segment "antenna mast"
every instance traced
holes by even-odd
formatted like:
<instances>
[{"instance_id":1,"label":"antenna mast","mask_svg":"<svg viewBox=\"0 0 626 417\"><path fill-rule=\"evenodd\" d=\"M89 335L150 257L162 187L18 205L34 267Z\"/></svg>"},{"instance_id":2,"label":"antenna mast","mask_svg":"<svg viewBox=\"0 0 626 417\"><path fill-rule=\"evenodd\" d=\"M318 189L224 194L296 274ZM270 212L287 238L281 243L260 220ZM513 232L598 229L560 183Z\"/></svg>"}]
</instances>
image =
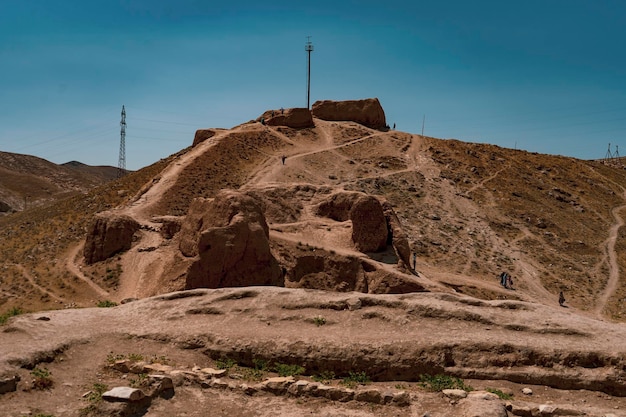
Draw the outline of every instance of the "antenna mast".
<instances>
[{"instance_id":1,"label":"antenna mast","mask_svg":"<svg viewBox=\"0 0 626 417\"><path fill-rule=\"evenodd\" d=\"M311 53L314 49L313 45L310 40L311 36L307 36L307 41L305 45L305 51L306 51L308 55L308 59L307 61L308 65L307 78L307 109L311 108L310 107L310 74L311 64L310 66Z\"/></svg>"},{"instance_id":2,"label":"antenna mast","mask_svg":"<svg viewBox=\"0 0 626 417\"><path fill-rule=\"evenodd\" d=\"M118 167L118 179L125 175L126 169L125 144L126 119L126 114L124 104L121 113L121 120L120 124L121 128L120 135L120 145Z\"/></svg>"}]
</instances>

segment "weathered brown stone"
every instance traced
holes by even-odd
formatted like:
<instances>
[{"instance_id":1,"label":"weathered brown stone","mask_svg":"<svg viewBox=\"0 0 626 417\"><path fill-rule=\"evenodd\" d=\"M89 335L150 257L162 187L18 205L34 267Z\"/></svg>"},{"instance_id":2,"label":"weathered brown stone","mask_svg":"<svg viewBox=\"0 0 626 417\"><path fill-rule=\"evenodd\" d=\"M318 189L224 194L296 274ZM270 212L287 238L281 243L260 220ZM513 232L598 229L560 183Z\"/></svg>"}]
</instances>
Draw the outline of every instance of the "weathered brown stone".
<instances>
[{"instance_id":1,"label":"weathered brown stone","mask_svg":"<svg viewBox=\"0 0 626 417\"><path fill-rule=\"evenodd\" d=\"M388 233L387 222L380 201L372 196L364 195L355 201L349 213L353 228L352 233L352 238L358 250L365 252L377 252L384 249L387 245Z\"/></svg>"},{"instance_id":2,"label":"weathered brown stone","mask_svg":"<svg viewBox=\"0 0 626 417\"><path fill-rule=\"evenodd\" d=\"M109 212L103 212L96 215L88 229L84 250L84 257L87 264L90 264L107 259L117 253L130 249L134 233L138 230L140 226L132 217L125 215L120 215Z\"/></svg>"},{"instance_id":3,"label":"weathered brown stone","mask_svg":"<svg viewBox=\"0 0 626 417\"><path fill-rule=\"evenodd\" d=\"M301 128L313 127L314 124L310 109L304 108L289 108L282 111L278 110L269 110L265 112L256 120L260 121L262 117L265 123L266 124L272 126L285 126L298 129Z\"/></svg>"},{"instance_id":4,"label":"weathered brown stone","mask_svg":"<svg viewBox=\"0 0 626 417\"><path fill-rule=\"evenodd\" d=\"M261 208L252 197L234 191L222 191L211 201L200 199L192 203L189 214L181 230L180 248L183 255L196 257L187 271L186 280L186 289L199 288L211 288L258 285L283 285L281 269L270 250L269 241L269 229Z\"/></svg>"},{"instance_id":5,"label":"weathered brown stone","mask_svg":"<svg viewBox=\"0 0 626 417\"><path fill-rule=\"evenodd\" d=\"M360 260L356 257L333 254L324 250L319 249L309 254L302 254L295 257L295 264L289 271L285 278L285 286L292 288L301 288L318 289L342 292L352 291L367 292L367 286L364 271Z\"/></svg>"},{"instance_id":6,"label":"weathered brown stone","mask_svg":"<svg viewBox=\"0 0 626 417\"><path fill-rule=\"evenodd\" d=\"M382 250L386 247L389 233L386 217L381 204L379 200L374 197L362 193L352 192L339 192L331 196L316 207L316 214L322 216L338 221L352 220L352 239L357 249L363 252L376 252Z\"/></svg>"},{"instance_id":7,"label":"weathered brown stone","mask_svg":"<svg viewBox=\"0 0 626 417\"><path fill-rule=\"evenodd\" d=\"M398 265L401 269L404 268L411 269L411 265L410 261L411 251L408 237L397 216L391 204L387 201L383 201L382 204L383 211L385 216L393 247L397 257L398 257Z\"/></svg>"},{"instance_id":8,"label":"weathered brown stone","mask_svg":"<svg viewBox=\"0 0 626 417\"><path fill-rule=\"evenodd\" d=\"M12 375L10 376L0 376L0 394L2 394L15 391L17 390L17 384L20 379L18 375Z\"/></svg>"},{"instance_id":9,"label":"weathered brown stone","mask_svg":"<svg viewBox=\"0 0 626 417\"><path fill-rule=\"evenodd\" d=\"M192 146L193 147L194 147L199 144L212 137L216 134L215 130L209 129L200 129L195 132L194 139Z\"/></svg>"},{"instance_id":10,"label":"weathered brown stone","mask_svg":"<svg viewBox=\"0 0 626 417\"><path fill-rule=\"evenodd\" d=\"M140 390L135 388L127 387L115 387L110 390L102 394L102 398L107 401L138 401L144 398L145 394Z\"/></svg>"},{"instance_id":11,"label":"weathered brown stone","mask_svg":"<svg viewBox=\"0 0 626 417\"><path fill-rule=\"evenodd\" d=\"M370 99L357 100L337 101L327 100L315 102L312 107L313 116L323 120L334 121L353 121L372 128L378 129L386 127L386 121L384 111L377 98L368 98Z\"/></svg>"}]
</instances>

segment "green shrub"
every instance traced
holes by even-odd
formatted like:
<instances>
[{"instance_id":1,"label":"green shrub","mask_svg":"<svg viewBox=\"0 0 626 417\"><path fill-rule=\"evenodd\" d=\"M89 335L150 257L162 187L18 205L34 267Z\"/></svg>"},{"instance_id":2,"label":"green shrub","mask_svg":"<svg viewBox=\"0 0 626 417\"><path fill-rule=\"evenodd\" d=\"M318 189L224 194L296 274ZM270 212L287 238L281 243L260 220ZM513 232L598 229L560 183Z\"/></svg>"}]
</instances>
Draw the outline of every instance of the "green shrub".
<instances>
[{"instance_id":1,"label":"green shrub","mask_svg":"<svg viewBox=\"0 0 626 417\"><path fill-rule=\"evenodd\" d=\"M105 300L103 301L99 301L96 305L98 306L96 307L105 308L114 307L118 305L117 303L109 300Z\"/></svg>"},{"instance_id":2,"label":"green shrub","mask_svg":"<svg viewBox=\"0 0 626 417\"><path fill-rule=\"evenodd\" d=\"M335 375L334 371L324 370L326 371L323 371L319 374L313 376L313 380L317 382L321 382L326 384L330 383L334 378L335 380Z\"/></svg>"},{"instance_id":3,"label":"green shrub","mask_svg":"<svg viewBox=\"0 0 626 417\"><path fill-rule=\"evenodd\" d=\"M50 371L46 368L35 367L31 372L31 374L34 378L33 383L33 388L41 390L48 389L52 387L54 383L53 382Z\"/></svg>"},{"instance_id":4,"label":"green shrub","mask_svg":"<svg viewBox=\"0 0 626 417\"><path fill-rule=\"evenodd\" d=\"M148 375L145 373L141 373L137 375L137 378L131 378L129 382L131 388L139 388L147 384Z\"/></svg>"},{"instance_id":5,"label":"green shrub","mask_svg":"<svg viewBox=\"0 0 626 417\"><path fill-rule=\"evenodd\" d=\"M23 312L20 308L16 307L13 307L13 308L6 312L7 313L0 314L0 325L4 325L8 320L9 318L22 314Z\"/></svg>"},{"instance_id":6,"label":"green shrub","mask_svg":"<svg viewBox=\"0 0 626 417\"><path fill-rule=\"evenodd\" d=\"M486 392L487 391L496 395L501 399L504 400L509 400L513 398L513 395L505 393L502 391L498 389L490 388L486 388Z\"/></svg>"},{"instance_id":7,"label":"green shrub","mask_svg":"<svg viewBox=\"0 0 626 417\"><path fill-rule=\"evenodd\" d=\"M276 363L274 366L274 371L278 373L281 377L301 375L305 372L305 368L301 366L281 363Z\"/></svg>"},{"instance_id":8,"label":"green shrub","mask_svg":"<svg viewBox=\"0 0 626 417\"><path fill-rule=\"evenodd\" d=\"M84 399L90 403L86 407L82 408L79 412L79 416L83 417L88 416L95 412L98 408L98 404L102 401L102 394L108 390L107 385L99 383L94 383L89 393Z\"/></svg>"},{"instance_id":9,"label":"green shrub","mask_svg":"<svg viewBox=\"0 0 626 417\"><path fill-rule=\"evenodd\" d=\"M238 364L233 360L229 358L224 358L226 359L220 359L216 361L216 367L219 369L229 369Z\"/></svg>"},{"instance_id":10,"label":"green shrub","mask_svg":"<svg viewBox=\"0 0 626 417\"><path fill-rule=\"evenodd\" d=\"M356 372L350 371L348 376L347 376L342 379L341 384L345 385L351 388L353 388L359 385L365 385L371 382L371 380L367 374L364 371L360 372Z\"/></svg>"},{"instance_id":11,"label":"green shrub","mask_svg":"<svg viewBox=\"0 0 626 417\"><path fill-rule=\"evenodd\" d=\"M467 386L462 379L455 377L447 375L440 374L436 375L420 375L420 382L422 386L430 391L434 391L436 392L441 391L445 389L461 389L467 391L471 391L474 389L470 386Z\"/></svg>"},{"instance_id":12,"label":"green shrub","mask_svg":"<svg viewBox=\"0 0 626 417\"><path fill-rule=\"evenodd\" d=\"M267 371L269 368L267 361L266 361L262 359L253 359L253 363L255 371L256 370L263 371Z\"/></svg>"},{"instance_id":13,"label":"green shrub","mask_svg":"<svg viewBox=\"0 0 626 417\"><path fill-rule=\"evenodd\" d=\"M109 353L107 356L107 363L109 364L113 364L117 361L126 359L126 356L122 354L117 354Z\"/></svg>"},{"instance_id":14,"label":"green shrub","mask_svg":"<svg viewBox=\"0 0 626 417\"><path fill-rule=\"evenodd\" d=\"M326 319L322 316L317 316L313 318L313 320L314 324L319 327L326 324Z\"/></svg>"}]
</instances>

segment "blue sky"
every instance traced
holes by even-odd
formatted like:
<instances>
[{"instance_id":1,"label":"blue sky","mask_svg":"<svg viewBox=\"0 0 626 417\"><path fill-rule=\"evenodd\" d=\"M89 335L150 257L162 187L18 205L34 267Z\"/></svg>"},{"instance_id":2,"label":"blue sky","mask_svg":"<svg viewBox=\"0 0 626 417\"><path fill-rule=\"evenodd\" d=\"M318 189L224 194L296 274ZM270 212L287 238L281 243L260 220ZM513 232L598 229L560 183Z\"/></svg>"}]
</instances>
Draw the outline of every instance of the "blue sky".
<instances>
[{"instance_id":1,"label":"blue sky","mask_svg":"<svg viewBox=\"0 0 626 417\"><path fill-rule=\"evenodd\" d=\"M626 2L581 0L473 1L298 1L109 0L1 0L0 9L0 151L31 154L59 163L76 160L93 165L118 165L120 108L127 106L126 161L128 169L138 169L190 145L196 128L231 127L257 117L267 108L306 107L306 36L310 35L315 49L312 55L311 100L379 97L390 125L396 123L397 129L420 134L425 116L424 134L586 159L604 158L608 145L621 147L626 130Z\"/></svg>"}]
</instances>

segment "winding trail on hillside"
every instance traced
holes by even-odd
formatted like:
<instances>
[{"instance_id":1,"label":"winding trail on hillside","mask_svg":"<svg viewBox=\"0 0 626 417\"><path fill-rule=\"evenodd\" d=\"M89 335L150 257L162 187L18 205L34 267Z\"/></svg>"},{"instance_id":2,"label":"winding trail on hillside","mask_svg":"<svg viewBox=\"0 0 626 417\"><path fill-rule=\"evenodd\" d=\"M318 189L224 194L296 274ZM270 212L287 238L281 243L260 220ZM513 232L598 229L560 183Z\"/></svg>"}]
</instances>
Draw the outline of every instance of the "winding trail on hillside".
<instances>
[{"instance_id":1,"label":"winding trail on hillside","mask_svg":"<svg viewBox=\"0 0 626 417\"><path fill-rule=\"evenodd\" d=\"M83 244L78 244L70 249L67 255L67 260L66 265L69 272L73 274L84 282L96 292L99 296L103 297L107 297L110 295L109 292L104 289L87 277L82 271L80 266L77 261L79 251L83 248Z\"/></svg>"},{"instance_id":2,"label":"winding trail on hillside","mask_svg":"<svg viewBox=\"0 0 626 417\"><path fill-rule=\"evenodd\" d=\"M42 293L59 302L65 302L64 299L56 295L47 289L37 284L35 280L30 274L24 266L20 264L14 264L15 267L20 270L22 274L27 280L31 286Z\"/></svg>"},{"instance_id":3,"label":"winding trail on hillside","mask_svg":"<svg viewBox=\"0 0 626 417\"><path fill-rule=\"evenodd\" d=\"M602 313L611 297L615 292L619 285L620 275L617 254L615 248L619 230L624 224L624 220L620 213L622 210L626 209L626 204L612 208L611 213L615 221L609 231L609 236L605 243L606 252L608 259L609 277L603 290L598 299L594 312L599 317L603 317ZM626 198L626 191L624 194L624 198Z\"/></svg>"}]
</instances>

